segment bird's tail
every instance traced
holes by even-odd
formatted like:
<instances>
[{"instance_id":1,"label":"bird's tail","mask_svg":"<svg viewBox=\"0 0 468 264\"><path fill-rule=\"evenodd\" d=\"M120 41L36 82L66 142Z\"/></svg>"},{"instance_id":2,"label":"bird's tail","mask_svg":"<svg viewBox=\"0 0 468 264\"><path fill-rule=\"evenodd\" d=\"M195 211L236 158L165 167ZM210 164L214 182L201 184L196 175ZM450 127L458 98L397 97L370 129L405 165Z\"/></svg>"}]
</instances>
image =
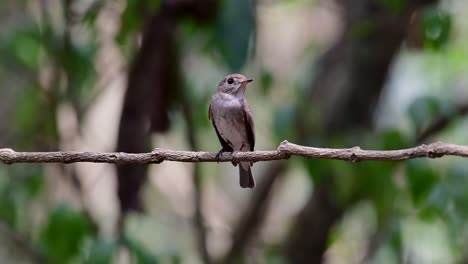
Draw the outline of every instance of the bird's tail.
<instances>
[{"instance_id":1,"label":"bird's tail","mask_svg":"<svg viewBox=\"0 0 468 264\"><path fill-rule=\"evenodd\" d=\"M251 167L250 162L241 162L239 165L240 185L243 188L254 188L255 186L255 181L251 171Z\"/></svg>"}]
</instances>

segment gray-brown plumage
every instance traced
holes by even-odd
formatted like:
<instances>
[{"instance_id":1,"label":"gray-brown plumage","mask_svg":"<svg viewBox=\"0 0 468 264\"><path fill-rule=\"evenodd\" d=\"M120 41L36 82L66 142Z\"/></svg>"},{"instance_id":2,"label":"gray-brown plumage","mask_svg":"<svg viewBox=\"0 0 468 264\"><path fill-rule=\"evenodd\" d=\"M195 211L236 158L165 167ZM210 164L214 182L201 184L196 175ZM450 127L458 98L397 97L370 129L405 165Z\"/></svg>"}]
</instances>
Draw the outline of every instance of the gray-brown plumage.
<instances>
[{"instance_id":1,"label":"gray-brown plumage","mask_svg":"<svg viewBox=\"0 0 468 264\"><path fill-rule=\"evenodd\" d=\"M240 74L233 74L225 77L219 84L215 94L212 97L209 109L209 118L212 122L219 140L223 148L219 151L218 156L223 152L244 151L254 151L255 142L254 123L251 111L244 95L247 86L253 79L248 78ZM252 188L256 185L251 170L252 162L239 162L240 186L243 188ZM234 166L238 165L233 163Z\"/></svg>"}]
</instances>

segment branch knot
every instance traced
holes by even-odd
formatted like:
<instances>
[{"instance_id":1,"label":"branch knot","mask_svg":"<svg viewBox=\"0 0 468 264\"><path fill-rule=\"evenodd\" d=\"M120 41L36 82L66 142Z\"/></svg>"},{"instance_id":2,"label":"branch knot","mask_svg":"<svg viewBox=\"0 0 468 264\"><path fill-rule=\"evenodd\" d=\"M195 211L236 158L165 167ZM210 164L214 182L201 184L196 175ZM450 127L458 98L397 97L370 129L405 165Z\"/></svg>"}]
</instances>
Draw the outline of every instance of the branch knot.
<instances>
[{"instance_id":1,"label":"branch knot","mask_svg":"<svg viewBox=\"0 0 468 264\"><path fill-rule=\"evenodd\" d=\"M350 158L351 160L351 162L355 163L360 161L362 160L359 155L359 154L361 150L362 149L358 146L355 146L351 148L352 153Z\"/></svg>"}]
</instances>

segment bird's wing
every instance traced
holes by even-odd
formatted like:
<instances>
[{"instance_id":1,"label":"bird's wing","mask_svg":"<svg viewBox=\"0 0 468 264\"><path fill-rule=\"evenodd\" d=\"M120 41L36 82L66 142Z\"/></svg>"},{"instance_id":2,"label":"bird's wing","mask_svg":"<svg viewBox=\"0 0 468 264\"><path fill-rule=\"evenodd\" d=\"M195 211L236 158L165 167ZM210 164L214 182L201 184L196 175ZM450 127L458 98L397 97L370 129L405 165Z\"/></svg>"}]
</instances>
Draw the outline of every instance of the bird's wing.
<instances>
[{"instance_id":1,"label":"bird's wing","mask_svg":"<svg viewBox=\"0 0 468 264\"><path fill-rule=\"evenodd\" d=\"M228 151L233 151L233 149L230 145L220 134L216 126L215 121L212 115L214 114L212 114L211 103L209 106L208 116L211 121L214 128L215 128L216 134L218 138L220 143L221 143L223 150Z\"/></svg>"},{"instance_id":2,"label":"bird's wing","mask_svg":"<svg viewBox=\"0 0 468 264\"><path fill-rule=\"evenodd\" d=\"M245 122L244 122L247 135L248 142L250 146L250 151L254 151L255 144L255 140L254 125L253 116L249 106L246 100L242 100L242 111Z\"/></svg>"}]
</instances>

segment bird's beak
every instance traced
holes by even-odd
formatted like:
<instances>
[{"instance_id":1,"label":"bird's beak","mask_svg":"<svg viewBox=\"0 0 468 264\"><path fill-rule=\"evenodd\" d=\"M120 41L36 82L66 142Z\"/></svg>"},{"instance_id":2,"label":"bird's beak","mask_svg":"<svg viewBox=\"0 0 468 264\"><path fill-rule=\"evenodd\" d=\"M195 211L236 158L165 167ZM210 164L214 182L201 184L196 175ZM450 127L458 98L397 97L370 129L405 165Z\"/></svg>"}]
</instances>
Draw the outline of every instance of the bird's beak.
<instances>
[{"instance_id":1,"label":"bird's beak","mask_svg":"<svg viewBox=\"0 0 468 264\"><path fill-rule=\"evenodd\" d=\"M246 84L251 82L255 80L252 78L247 78L241 82L243 83L241 84Z\"/></svg>"}]
</instances>

